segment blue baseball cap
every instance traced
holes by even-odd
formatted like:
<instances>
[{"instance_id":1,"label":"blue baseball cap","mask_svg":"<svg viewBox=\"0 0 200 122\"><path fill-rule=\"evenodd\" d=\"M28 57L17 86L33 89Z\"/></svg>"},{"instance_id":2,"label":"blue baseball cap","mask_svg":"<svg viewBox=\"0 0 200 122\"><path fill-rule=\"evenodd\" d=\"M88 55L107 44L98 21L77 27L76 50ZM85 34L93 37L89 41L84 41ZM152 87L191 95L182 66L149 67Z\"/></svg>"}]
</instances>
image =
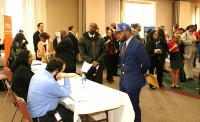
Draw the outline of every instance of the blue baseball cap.
<instances>
[{"instance_id":1,"label":"blue baseball cap","mask_svg":"<svg viewBox=\"0 0 200 122\"><path fill-rule=\"evenodd\" d=\"M121 23L117 24L117 26L115 32L122 32L131 30L131 28L128 24L124 23Z\"/></svg>"}]
</instances>

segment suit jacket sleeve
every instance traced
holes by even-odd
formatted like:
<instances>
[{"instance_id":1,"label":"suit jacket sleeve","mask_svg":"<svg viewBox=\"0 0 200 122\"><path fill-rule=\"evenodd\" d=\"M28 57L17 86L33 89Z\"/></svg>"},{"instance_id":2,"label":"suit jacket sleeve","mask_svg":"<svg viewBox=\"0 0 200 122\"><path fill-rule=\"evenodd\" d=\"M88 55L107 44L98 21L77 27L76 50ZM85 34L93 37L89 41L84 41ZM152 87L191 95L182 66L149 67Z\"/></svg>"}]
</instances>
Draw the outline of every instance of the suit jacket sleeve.
<instances>
[{"instance_id":1,"label":"suit jacket sleeve","mask_svg":"<svg viewBox=\"0 0 200 122\"><path fill-rule=\"evenodd\" d=\"M137 52L136 55L140 62L141 62L141 67L144 75L146 73L150 66L150 61L146 50L145 49L143 44L141 43L139 44L138 44L136 48Z\"/></svg>"},{"instance_id":2,"label":"suit jacket sleeve","mask_svg":"<svg viewBox=\"0 0 200 122\"><path fill-rule=\"evenodd\" d=\"M40 41L38 32L35 32L33 36L34 49L36 52L37 50L37 45L39 41Z\"/></svg>"}]
</instances>

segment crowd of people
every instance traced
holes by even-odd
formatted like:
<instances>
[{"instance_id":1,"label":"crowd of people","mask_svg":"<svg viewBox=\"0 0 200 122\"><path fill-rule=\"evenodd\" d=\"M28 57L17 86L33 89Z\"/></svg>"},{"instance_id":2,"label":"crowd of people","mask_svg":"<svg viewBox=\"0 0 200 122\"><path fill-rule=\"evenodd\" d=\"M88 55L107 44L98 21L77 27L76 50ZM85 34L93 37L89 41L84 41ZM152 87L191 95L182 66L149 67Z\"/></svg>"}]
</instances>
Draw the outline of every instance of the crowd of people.
<instances>
[{"instance_id":1,"label":"crowd of people","mask_svg":"<svg viewBox=\"0 0 200 122\"><path fill-rule=\"evenodd\" d=\"M58 112L64 122L73 122L73 112L58 103L58 98L63 97L68 97L70 89L69 80L66 73L76 73L76 57L79 52L82 60L92 64L91 68L85 74L86 78L102 85L103 77L103 71L106 67L107 72L106 77L107 82L112 83L114 82L113 76L118 76L118 65L122 66L121 67L120 84L119 85L120 91L124 92L128 94L135 112L135 122L141 122L141 112L139 102L140 91L146 82L145 77L147 73L152 74L156 73L159 87L164 87L163 82L163 73L165 70L165 61L168 56L170 57L170 66L172 70L172 83L171 88L181 88L178 84L180 71L184 69L188 81L194 80L193 77L193 69L195 60L198 56L199 39L199 34L196 25L189 25L185 30L177 25L176 23L173 29L173 33L170 35L166 34L165 26L158 27L154 30L149 29L144 42L140 36L141 24L137 23L129 25L125 23L116 24L112 22L111 27L106 27L106 33L102 36L100 35L98 27L96 23L91 23L89 26L89 30L82 35L79 40L74 26L68 26L68 32L64 29L59 30L61 38L60 42L57 35L52 41L47 32L43 32L44 28L43 23L38 23L37 26L38 30L33 34L33 41L36 60L39 60L44 63L47 63L47 67L43 70L34 74L31 70L31 65L33 58L32 54L27 48L28 42L25 37L22 30L17 33L12 43L7 65L12 70L12 89L18 96L23 98L27 103L29 110L34 122L46 122L57 121L54 115ZM61 78L65 78L65 83L63 88L55 81ZM150 89L156 89L153 85L149 84Z\"/></svg>"}]
</instances>

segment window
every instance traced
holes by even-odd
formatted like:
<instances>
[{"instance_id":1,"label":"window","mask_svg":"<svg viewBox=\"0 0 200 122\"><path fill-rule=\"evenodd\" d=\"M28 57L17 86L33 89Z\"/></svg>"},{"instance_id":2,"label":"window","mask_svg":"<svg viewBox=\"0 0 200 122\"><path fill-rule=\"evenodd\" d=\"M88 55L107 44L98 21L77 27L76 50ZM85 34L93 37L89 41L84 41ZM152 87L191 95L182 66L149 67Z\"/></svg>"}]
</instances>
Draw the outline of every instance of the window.
<instances>
[{"instance_id":1,"label":"window","mask_svg":"<svg viewBox=\"0 0 200 122\"><path fill-rule=\"evenodd\" d=\"M23 9L22 4L22 0L5 0L6 4L4 5L6 5L5 10L5 15L11 16L12 20L12 36L15 37L16 33L18 33L20 29L23 29L23 12L22 7Z\"/></svg>"},{"instance_id":2,"label":"window","mask_svg":"<svg viewBox=\"0 0 200 122\"><path fill-rule=\"evenodd\" d=\"M154 3L146 3L140 2L142 3L134 2L126 2L124 6L123 18L124 22L129 24L136 23L140 23L142 29L139 36L144 37L144 26L155 26L156 18L155 12L156 4Z\"/></svg>"}]
</instances>

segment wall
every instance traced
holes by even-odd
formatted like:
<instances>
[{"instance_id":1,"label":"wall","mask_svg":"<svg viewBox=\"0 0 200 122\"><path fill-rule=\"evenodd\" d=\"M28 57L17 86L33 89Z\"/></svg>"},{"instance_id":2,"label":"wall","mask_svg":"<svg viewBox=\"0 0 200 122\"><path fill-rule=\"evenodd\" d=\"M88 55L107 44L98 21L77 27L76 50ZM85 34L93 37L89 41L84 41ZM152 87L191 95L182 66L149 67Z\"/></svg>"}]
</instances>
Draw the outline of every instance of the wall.
<instances>
[{"instance_id":1,"label":"wall","mask_svg":"<svg viewBox=\"0 0 200 122\"><path fill-rule=\"evenodd\" d=\"M191 24L191 18L190 20L191 14L191 2L180 1L180 11L179 22L179 26L185 28L189 25Z\"/></svg>"},{"instance_id":2,"label":"wall","mask_svg":"<svg viewBox=\"0 0 200 122\"><path fill-rule=\"evenodd\" d=\"M200 21L199 21L195 23L195 8L196 6L200 7L200 2L192 2L191 5L191 23L193 24L197 24L198 27L198 31L200 28ZM200 15L199 14L199 16L200 16Z\"/></svg>"},{"instance_id":3,"label":"wall","mask_svg":"<svg viewBox=\"0 0 200 122\"><path fill-rule=\"evenodd\" d=\"M3 18L4 12L4 1L2 0L0 0L0 40L1 38L0 44L4 43L3 42L4 34L4 25L3 27L4 23L4 16Z\"/></svg>"},{"instance_id":4,"label":"wall","mask_svg":"<svg viewBox=\"0 0 200 122\"><path fill-rule=\"evenodd\" d=\"M78 22L79 24L78 15L79 17L78 13L79 9L78 10L79 4L79 0L48 0L46 1L47 7L46 5L47 9L47 26L45 27L47 32L50 34L52 40L54 38L56 30L57 32L58 30L59 29L64 28L68 30L68 26L73 25L75 26L78 31L79 29Z\"/></svg>"},{"instance_id":5,"label":"wall","mask_svg":"<svg viewBox=\"0 0 200 122\"><path fill-rule=\"evenodd\" d=\"M102 31L103 29L104 31L105 25L105 0L86 0L86 4L85 2L86 6L86 31L90 30L89 29L89 26L91 22L97 23L98 26L100 30L101 30L100 33L102 35L105 33L103 32Z\"/></svg>"},{"instance_id":6,"label":"wall","mask_svg":"<svg viewBox=\"0 0 200 122\"><path fill-rule=\"evenodd\" d=\"M126 1L142 2L155 2L156 4L156 21L155 25L158 26L164 25L166 27L166 31L167 31L169 35L171 33L173 25L173 2L175 1L171 0L122 0L123 2Z\"/></svg>"},{"instance_id":7,"label":"wall","mask_svg":"<svg viewBox=\"0 0 200 122\"><path fill-rule=\"evenodd\" d=\"M159 26L164 25L166 28L166 32L167 30L168 34L171 34L173 25L172 20L173 22L173 1L166 1L154 0L157 2L156 7L156 26Z\"/></svg>"},{"instance_id":8,"label":"wall","mask_svg":"<svg viewBox=\"0 0 200 122\"><path fill-rule=\"evenodd\" d=\"M105 24L106 26L110 26L112 22L113 23L119 23L120 21L120 1L118 0L106 0L105 3ZM106 29L102 30L103 31Z\"/></svg>"}]
</instances>

